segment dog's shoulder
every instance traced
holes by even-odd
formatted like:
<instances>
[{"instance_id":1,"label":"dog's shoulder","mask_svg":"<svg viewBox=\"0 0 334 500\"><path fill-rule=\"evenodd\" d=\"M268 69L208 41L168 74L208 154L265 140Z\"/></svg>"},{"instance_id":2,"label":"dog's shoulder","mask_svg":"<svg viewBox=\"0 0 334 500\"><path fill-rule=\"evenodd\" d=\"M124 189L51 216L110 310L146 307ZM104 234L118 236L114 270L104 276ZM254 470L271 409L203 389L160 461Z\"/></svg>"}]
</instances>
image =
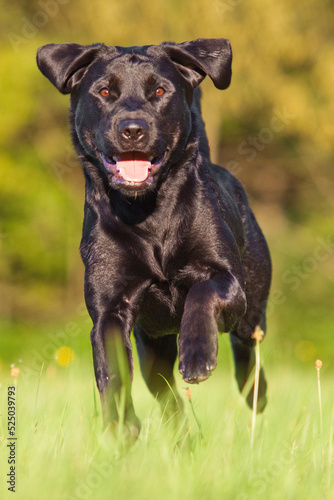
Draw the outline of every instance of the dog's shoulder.
<instances>
[{"instance_id":1,"label":"dog's shoulder","mask_svg":"<svg viewBox=\"0 0 334 500\"><path fill-rule=\"evenodd\" d=\"M212 183L222 211L221 214L224 219L233 231L236 241L238 241L240 246L243 246L244 236L244 232L249 226L252 219L252 212L250 208L246 192L239 180L235 177L225 168L216 164L210 163L207 168L210 178L210 183Z\"/></svg>"},{"instance_id":2,"label":"dog's shoulder","mask_svg":"<svg viewBox=\"0 0 334 500\"><path fill-rule=\"evenodd\" d=\"M217 186L220 192L227 192L231 195L234 196L237 202L239 201L248 204L247 196L244 188L240 181L227 169L214 163L210 163L208 169L210 176Z\"/></svg>"}]
</instances>

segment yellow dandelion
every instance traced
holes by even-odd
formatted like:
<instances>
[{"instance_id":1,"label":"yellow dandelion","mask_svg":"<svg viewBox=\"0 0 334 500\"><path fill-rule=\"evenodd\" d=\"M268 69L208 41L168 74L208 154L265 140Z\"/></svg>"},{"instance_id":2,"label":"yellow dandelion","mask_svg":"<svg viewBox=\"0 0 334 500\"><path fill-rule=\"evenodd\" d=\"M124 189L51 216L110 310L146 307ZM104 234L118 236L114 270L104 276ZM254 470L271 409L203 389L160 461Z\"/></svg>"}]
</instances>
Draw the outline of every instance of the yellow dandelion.
<instances>
[{"instance_id":1,"label":"yellow dandelion","mask_svg":"<svg viewBox=\"0 0 334 500\"><path fill-rule=\"evenodd\" d=\"M314 359L314 356L316 352L316 348L313 342L306 340L301 340L295 345L294 350L295 357L299 360L303 362L306 362Z\"/></svg>"},{"instance_id":2,"label":"yellow dandelion","mask_svg":"<svg viewBox=\"0 0 334 500\"><path fill-rule=\"evenodd\" d=\"M68 365L75 360L75 354L74 350L67 346L61 346L57 351L55 357L57 363L61 366L66 366Z\"/></svg>"}]
</instances>

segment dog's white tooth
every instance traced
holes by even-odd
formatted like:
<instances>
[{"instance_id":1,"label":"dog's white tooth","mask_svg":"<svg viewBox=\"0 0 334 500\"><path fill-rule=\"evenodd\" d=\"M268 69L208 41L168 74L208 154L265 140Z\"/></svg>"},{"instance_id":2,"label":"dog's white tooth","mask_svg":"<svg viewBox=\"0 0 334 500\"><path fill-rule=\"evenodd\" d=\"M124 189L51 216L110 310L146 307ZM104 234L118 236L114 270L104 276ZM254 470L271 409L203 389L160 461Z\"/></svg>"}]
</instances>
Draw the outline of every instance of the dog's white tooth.
<instances>
[{"instance_id":1,"label":"dog's white tooth","mask_svg":"<svg viewBox=\"0 0 334 500\"><path fill-rule=\"evenodd\" d=\"M118 161L118 157L117 156L113 156L112 158L114 162L115 160L116 164Z\"/></svg>"},{"instance_id":2,"label":"dog's white tooth","mask_svg":"<svg viewBox=\"0 0 334 500\"><path fill-rule=\"evenodd\" d=\"M149 156L149 161L152 162L154 158L153 156Z\"/></svg>"}]
</instances>

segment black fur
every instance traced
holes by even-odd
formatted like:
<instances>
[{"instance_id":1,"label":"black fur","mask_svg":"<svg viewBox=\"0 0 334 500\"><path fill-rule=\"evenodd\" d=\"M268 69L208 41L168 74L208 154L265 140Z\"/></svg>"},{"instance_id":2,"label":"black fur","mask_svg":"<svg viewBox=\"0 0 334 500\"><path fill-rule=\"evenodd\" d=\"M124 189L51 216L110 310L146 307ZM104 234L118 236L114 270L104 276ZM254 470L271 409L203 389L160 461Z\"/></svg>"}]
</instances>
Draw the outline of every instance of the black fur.
<instances>
[{"instance_id":1,"label":"black fur","mask_svg":"<svg viewBox=\"0 0 334 500\"><path fill-rule=\"evenodd\" d=\"M150 390L163 405L173 410L182 404L179 396L173 397L169 385L174 389L173 366L177 356L177 334L179 351L179 370L187 383L198 383L208 378L217 363L218 331L230 332L239 389L243 388L254 363L253 332L258 324L265 331L265 311L271 277L270 255L265 240L249 206L242 186L228 171L210 162L208 145L200 110L200 91L196 88L207 74L218 89L226 88L230 84L232 55L229 42L224 39L200 39L182 44L165 43L157 46L120 48L102 45L52 44L39 48L37 59L40 70L64 94L71 93L71 117L73 141L83 167L86 181L86 197L81 253L85 266L85 296L88 310L93 322L91 337L96 378L106 420L115 423L119 420L119 400L124 387L125 401L124 424L136 435L141 427L134 411L131 396L132 360L130 333L134 329L142 373ZM129 180L112 159L130 151L151 158L151 167L146 180ZM266 381L261 369L259 396L259 410L265 407ZM246 399L252 405L252 389Z\"/></svg>"}]
</instances>

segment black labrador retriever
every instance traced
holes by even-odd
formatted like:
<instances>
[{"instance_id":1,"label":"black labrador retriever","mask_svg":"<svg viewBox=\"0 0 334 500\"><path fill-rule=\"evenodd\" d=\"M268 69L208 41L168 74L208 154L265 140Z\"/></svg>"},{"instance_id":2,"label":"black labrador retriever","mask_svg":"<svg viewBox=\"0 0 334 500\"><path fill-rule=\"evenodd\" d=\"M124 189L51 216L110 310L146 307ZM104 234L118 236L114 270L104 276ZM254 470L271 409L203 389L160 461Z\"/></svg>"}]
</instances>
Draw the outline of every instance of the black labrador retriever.
<instances>
[{"instance_id":1,"label":"black labrador retriever","mask_svg":"<svg viewBox=\"0 0 334 500\"><path fill-rule=\"evenodd\" d=\"M142 374L149 388L165 409L176 411L182 404L174 389L173 367L179 351L179 371L187 383L198 383L207 379L217 365L218 331L230 333L239 390L243 389L254 364L254 330L258 325L265 331L265 312L271 278L271 264L267 244L250 208L243 187L227 170L211 163L204 125L201 117L199 85L207 74L219 90L230 85L232 55L229 41L225 39L199 39L189 42L124 48L95 44L87 46L71 43L45 45L38 50L37 60L39 69L63 94L71 94L71 119L73 141L85 173L86 193L81 253L85 266L85 300L94 325L91 334L96 379L106 421L115 424L122 418L122 424L134 434L138 434L140 426L131 398L132 360L130 333L134 329ZM266 403L266 382L261 369L258 407L261 411ZM248 405L252 405L253 388L247 396Z\"/></svg>"}]
</instances>

